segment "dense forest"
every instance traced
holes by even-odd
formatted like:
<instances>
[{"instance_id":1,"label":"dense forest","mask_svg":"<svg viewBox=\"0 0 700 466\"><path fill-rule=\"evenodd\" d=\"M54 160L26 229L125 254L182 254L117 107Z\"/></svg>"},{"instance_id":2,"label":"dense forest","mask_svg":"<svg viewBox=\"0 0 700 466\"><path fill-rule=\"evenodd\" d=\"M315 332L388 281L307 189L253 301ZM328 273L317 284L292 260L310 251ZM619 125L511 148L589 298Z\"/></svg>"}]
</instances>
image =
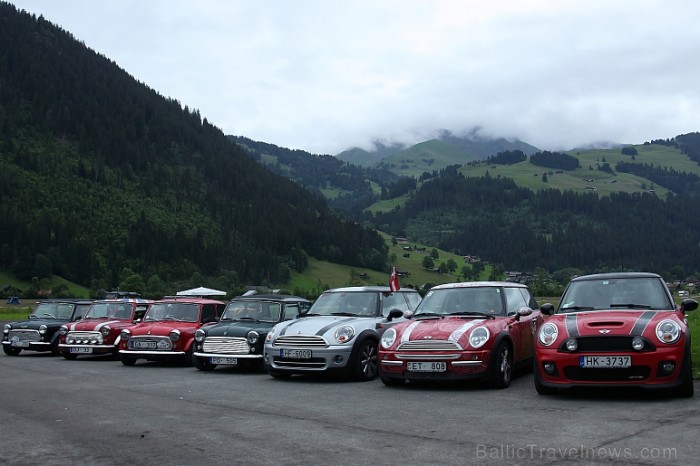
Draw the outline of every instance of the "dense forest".
<instances>
[{"instance_id":1,"label":"dense forest","mask_svg":"<svg viewBox=\"0 0 700 466\"><path fill-rule=\"evenodd\" d=\"M163 96L134 79L106 57L97 54L61 28L0 1L0 141L0 265L22 279L57 274L93 289L118 287L126 281L154 294L173 292L175 284L211 277L210 283L232 289L243 285L285 281L292 270L303 270L310 256L350 265L384 270L388 267L386 245L374 230L344 219L328 208L323 198L262 167L194 109Z\"/></svg>"},{"instance_id":2,"label":"dense forest","mask_svg":"<svg viewBox=\"0 0 700 466\"><path fill-rule=\"evenodd\" d=\"M383 230L464 255L477 255L508 270L532 271L539 268L549 271L571 268L589 272L608 270L636 270L655 271L669 277L683 278L698 273L700 261L700 205L695 197L682 193L663 199L651 193L618 193L602 197L594 193L580 193L548 189L536 192L516 186L512 180L505 178L467 178L453 166L440 171L439 176L424 182L402 209L370 215L370 220ZM683 175L678 173L677 184L682 184Z\"/></svg>"}]
</instances>

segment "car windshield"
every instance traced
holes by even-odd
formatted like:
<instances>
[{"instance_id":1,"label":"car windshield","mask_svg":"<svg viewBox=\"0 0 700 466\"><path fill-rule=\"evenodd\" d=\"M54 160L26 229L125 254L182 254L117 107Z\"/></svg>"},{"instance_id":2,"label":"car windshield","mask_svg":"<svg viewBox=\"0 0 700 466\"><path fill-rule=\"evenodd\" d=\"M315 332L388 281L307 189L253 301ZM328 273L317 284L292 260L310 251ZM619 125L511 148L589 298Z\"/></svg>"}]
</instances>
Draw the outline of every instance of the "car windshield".
<instances>
[{"instance_id":1,"label":"car windshield","mask_svg":"<svg viewBox=\"0 0 700 466\"><path fill-rule=\"evenodd\" d=\"M71 319L74 309L74 305L69 303L39 303L30 317L45 319L59 319L66 320Z\"/></svg>"},{"instance_id":2,"label":"car windshield","mask_svg":"<svg viewBox=\"0 0 700 466\"><path fill-rule=\"evenodd\" d=\"M335 292L323 293L313 304L306 315L321 315L354 316L375 317L380 315L379 303L378 298L380 293L374 292L360 291L354 292Z\"/></svg>"},{"instance_id":3,"label":"car windshield","mask_svg":"<svg viewBox=\"0 0 700 466\"><path fill-rule=\"evenodd\" d=\"M247 320L251 320L273 322L279 322L282 308L281 303L264 301L253 301L235 300L229 302L221 318L222 321Z\"/></svg>"},{"instance_id":4,"label":"car windshield","mask_svg":"<svg viewBox=\"0 0 700 466\"><path fill-rule=\"evenodd\" d=\"M628 278L606 278L576 281L572 281L567 288L560 302L559 312L566 313L603 310L622 309L673 310L675 306L668 294L664 283L659 278L651 277L632 277Z\"/></svg>"},{"instance_id":5,"label":"car windshield","mask_svg":"<svg viewBox=\"0 0 700 466\"><path fill-rule=\"evenodd\" d=\"M95 319L107 318L112 319L130 319L132 308L130 304L126 303L111 303L99 302L92 305L86 314L84 318L88 319L92 318Z\"/></svg>"},{"instance_id":6,"label":"car windshield","mask_svg":"<svg viewBox=\"0 0 700 466\"><path fill-rule=\"evenodd\" d=\"M170 321L193 322L197 322L199 319L199 308L197 304L189 303L155 303L150 306L144 317L144 322L155 321Z\"/></svg>"},{"instance_id":7,"label":"car windshield","mask_svg":"<svg viewBox=\"0 0 700 466\"><path fill-rule=\"evenodd\" d=\"M468 316L472 315L481 316L505 316L501 287L458 287L432 290L427 293L412 316L416 318L439 315L444 316Z\"/></svg>"}]
</instances>

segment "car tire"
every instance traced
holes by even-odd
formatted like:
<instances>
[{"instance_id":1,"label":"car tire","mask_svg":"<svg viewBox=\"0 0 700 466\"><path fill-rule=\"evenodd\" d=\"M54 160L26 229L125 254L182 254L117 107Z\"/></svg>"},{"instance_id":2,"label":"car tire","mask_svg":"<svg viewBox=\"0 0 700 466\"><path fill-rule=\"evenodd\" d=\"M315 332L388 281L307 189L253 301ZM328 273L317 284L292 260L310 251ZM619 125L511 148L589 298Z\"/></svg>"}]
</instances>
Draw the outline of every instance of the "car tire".
<instances>
[{"instance_id":1,"label":"car tire","mask_svg":"<svg viewBox=\"0 0 700 466\"><path fill-rule=\"evenodd\" d=\"M52 355L57 356L61 354L61 353L58 346L59 343L57 338L56 340L53 341L51 345L51 351Z\"/></svg>"},{"instance_id":2,"label":"car tire","mask_svg":"<svg viewBox=\"0 0 700 466\"><path fill-rule=\"evenodd\" d=\"M378 374L378 353L377 342L371 339L366 339L359 343L352 367L352 375L355 380L364 381L369 381L375 379Z\"/></svg>"},{"instance_id":3,"label":"car tire","mask_svg":"<svg viewBox=\"0 0 700 466\"><path fill-rule=\"evenodd\" d=\"M134 366L136 363L136 358L128 356L121 354L120 359L123 365L126 366Z\"/></svg>"},{"instance_id":4,"label":"car tire","mask_svg":"<svg viewBox=\"0 0 700 466\"><path fill-rule=\"evenodd\" d=\"M182 358L182 364L186 367L192 367L194 363L194 355L193 357L194 349L194 342L192 342L189 349Z\"/></svg>"},{"instance_id":5,"label":"car tire","mask_svg":"<svg viewBox=\"0 0 700 466\"><path fill-rule=\"evenodd\" d=\"M694 387L692 371L691 351L686 351L682 366L681 377L682 380L680 385L674 389L674 396L682 398L689 398L694 396Z\"/></svg>"},{"instance_id":6,"label":"car tire","mask_svg":"<svg viewBox=\"0 0 700 466\"><path fill-rule=\"evenodd\" d=\"M67 360L73 360L77 359L78 355L73 353L67 352L62 352L61 355Z\"/></svg>"},{"instance_id":7,"label":"car tire","mask_svg":"<svg viewBox=\"0 0 700 466\"><path fill-rule=\"evenodd\" d=\"M507 342L502 341L498 346L494 354L494 358L492 371L491 384L494 388L507 388L510 384L512 378L513 366L513 360L511 348Z\"/></svg>"},{"instance_id":8,"label":"car tire","mask_svg":"<svg viewBox=\"0 0 700 466\"><path fill-rule=\"evenodd\" d=\"M16 356L20 354L22 350L18 348L14 348L8 345L3 345L3 350L6 355L11 356Z\"/></svg>"},{"instance_id":9,"label":"car tire","mask_svg":"<svg viewBox=\"0 0 700 466\"><path fill-rule=\"evenodd\" d=\"M384 375L380 372L379 371L379 376L382 382L385 386L399 386L405 384L405 379L401 379L391 378Z\"/></svg>"},{"instance_id":10,"label":"car tire","mask_svg":"<svg viewBox=\"0 0 700 466\"><path fill-rule=\"evenodd\" d=\"M192 362L195 368L201 371L212 371L217 366L209 362L208 358L204 357L200 357L192 356Z\"/></svg>"}]
</instances>

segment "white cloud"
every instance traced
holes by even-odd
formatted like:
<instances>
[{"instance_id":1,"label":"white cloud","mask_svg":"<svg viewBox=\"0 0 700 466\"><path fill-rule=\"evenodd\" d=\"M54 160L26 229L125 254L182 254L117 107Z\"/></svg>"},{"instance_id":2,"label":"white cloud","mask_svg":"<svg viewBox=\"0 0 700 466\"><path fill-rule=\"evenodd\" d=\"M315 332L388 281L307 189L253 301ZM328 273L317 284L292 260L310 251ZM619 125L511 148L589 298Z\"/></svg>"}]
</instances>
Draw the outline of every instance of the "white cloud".
<instances>
[{"instance_id":1,"label":"white cloud","mask_svg":"<svg viewBox=\"0 0 700 466\"><path fill-rule=\"evenodd\" d=\"M443 128L458 134L477 126L492 136L516 137L544 149L563 149L599 141L638 143L700 130L700 65L695 59L700 53L700 32L695 23L700 14L700 3L690 0L585 0L574 2L535 0L477 2L460 0L259 1L111 0L15 0L13 4L56 23L160 93L195 109L224 132L316 153L337 153L352 145L368 146L374 140L415 142Z\"/></svg>"}]
</instances>

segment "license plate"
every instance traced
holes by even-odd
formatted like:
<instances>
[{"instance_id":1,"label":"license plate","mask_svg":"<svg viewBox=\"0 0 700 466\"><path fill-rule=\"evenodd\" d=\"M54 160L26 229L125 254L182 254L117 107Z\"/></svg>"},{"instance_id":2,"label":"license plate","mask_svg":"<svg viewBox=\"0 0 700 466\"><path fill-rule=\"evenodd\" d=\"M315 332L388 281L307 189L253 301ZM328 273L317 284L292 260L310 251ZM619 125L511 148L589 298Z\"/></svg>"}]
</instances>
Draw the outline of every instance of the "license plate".
<instances>
[{"instance_id":1,"label":"license plate","mask_svg":"<svg viewBox=\"0 0 700 466\"><path fill-rule=\"evenodd\" d=\"M229 357L211 357L210 359L210 363L212 364L223 365L237 365L237 358Z\"/></svg>"},{"instance_id":2,"label":"license plate","mask_svg":"<svg viewBox=\"0 0 700 466\"><path fill-rule=\"evenodd\" d=\"M31 346L30 345L28 341L19 341L15 340L11 342L11 346L15 347L19 347L24 348Z\"/></svg>"},{"instance_id":3,"label":"license plate","mask_svg":"<svg viewBox=\"0 0 700 466\"><path fill-rule=\"evenodd\" d=\"M407 362L407 370L413 372L446 372L447 368L446 362Z\"/></svg>"},{"instance_id":4,"label":"license plate","mask_svg":"<svg viewBox=\"0 0 700 466\"><path fill-rule=\"evenodd\" d=\"M77 353L90 354L93 352L93 348L89 347L70 347L69 352L72 353Z\"/></svg>"},{"instance_id":5,"label":"license plate","mask_svg":"<svg viewBox=\"0 0 700 466\"><path fill-rule=\"evenodd\" d=\"M631 367L631 356L617 356L611 355L609 356L580 356L579 363L581 368L627 368Z\"/></svg>"},{"instance_id":6,"label":"license plate","mask_svg":"<svg viewBox=\"0 0 700 466\"><path fill-rule=\"evenodd\" d=\"M134 342L134 347L140 349L156 349L157 347L157 343L153 341L138 341Z\"/></svg>"},{"instance_id":7,"label":"license plate","mask_svg":"<svg viewBox=\"0 0 700 466\"><path fill-rule=\"evenodd\" d=\"M280 355L282 358L301 359L312 359L312 350L284 349L280 349Z\"/></svg>"}]
</instances>

